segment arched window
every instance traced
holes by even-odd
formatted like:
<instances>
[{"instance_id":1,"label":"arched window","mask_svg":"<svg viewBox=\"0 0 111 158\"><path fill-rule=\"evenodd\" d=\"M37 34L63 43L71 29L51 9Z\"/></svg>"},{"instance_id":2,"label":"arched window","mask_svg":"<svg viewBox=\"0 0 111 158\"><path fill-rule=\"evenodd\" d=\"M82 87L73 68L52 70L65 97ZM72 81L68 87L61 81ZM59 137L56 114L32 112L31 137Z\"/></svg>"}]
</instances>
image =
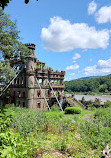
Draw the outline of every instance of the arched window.
<instances>
[{"instance_id":1,"label":"arched window","mask_svg":"<svg viewBox=\"0 0 111 158\"><path fill-rule=\"evenodd\" d=\"M41 102L37 102L37 108L41 108Z\"/></svg>"}]
</instances>

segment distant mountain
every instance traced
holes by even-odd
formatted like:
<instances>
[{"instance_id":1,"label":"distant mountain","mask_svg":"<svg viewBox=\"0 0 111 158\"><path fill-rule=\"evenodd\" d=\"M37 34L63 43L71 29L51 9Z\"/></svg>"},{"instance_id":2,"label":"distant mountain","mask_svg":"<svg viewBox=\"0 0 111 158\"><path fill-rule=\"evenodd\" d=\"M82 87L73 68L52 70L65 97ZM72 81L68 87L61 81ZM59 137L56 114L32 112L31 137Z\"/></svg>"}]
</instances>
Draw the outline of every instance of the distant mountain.
<instances>
[{"instance_id":1,"label":"distant mountain","mask_svg":"<svg viewBox=\"0 0 111 158\"><path fill-rule=\"evenodd\" d=\"M89 76L87 77L83 77L79 79L82 79L89 80L89 79L101 77L103 76Z\"/></svg>"}]
</instances>

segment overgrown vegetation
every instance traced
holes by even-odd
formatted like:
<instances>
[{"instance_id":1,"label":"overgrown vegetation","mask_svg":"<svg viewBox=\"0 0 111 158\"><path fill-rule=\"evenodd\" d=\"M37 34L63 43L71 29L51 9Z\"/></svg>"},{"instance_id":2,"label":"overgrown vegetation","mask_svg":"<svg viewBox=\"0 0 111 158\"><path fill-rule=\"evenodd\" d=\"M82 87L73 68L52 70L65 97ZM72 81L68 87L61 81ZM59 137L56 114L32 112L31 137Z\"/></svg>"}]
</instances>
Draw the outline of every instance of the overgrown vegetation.
<instances>
[{"instance_id":1,"label":"overgrown vegetation","mask_svg":"<svg viewBox=\"0 0 111 158\"><path fill-rule=\"evenodd\" d=\"M53 107L52 111L42 112L44 111L34 111L29 109L11 106L7 105L7 108L1 107L0 116L0 157L21 157L25 158L30 157L41 157L45 158L50 157L54 158L63 156L66 157L89 158L95 157L98 158L101 156L101 151L105 148L108 143L111 149L111 141L110 143L111 137L111 107L100 108L90 111L89 110L85 111L81 111L81 114L75 114L71 115L65 114L54 107Z\"/></svg>"},{"instance_id":2,"label":"overgrown vegetation","mask_svg":"<svg viewBox=\"0 0 111 158\"><path fill-rule=\"evenodd\" d=\"M83 105L85 109L92 109L101 107L106 108L111 107L111 101L107 100L102 106L100 100L97 98L96 97L94 101L91 100L87 101L86 101L84 97L85 96L83 96L81 101L80 101Z\"/></svg>"},{"instance_id":3,"label":"overgrown vegetation","mask_svg":"<svg viewBox=\"0 0 111 158\"><path fill-rule=\"evenodd\" d=\"M88 93L90 94L91 92L98 93L111 93L111 75L107 75L107 76L100 77L89 79L78 79L70 81L65 81L65 91L68 92L83 92Z\"/></svg>"}]
</instances>

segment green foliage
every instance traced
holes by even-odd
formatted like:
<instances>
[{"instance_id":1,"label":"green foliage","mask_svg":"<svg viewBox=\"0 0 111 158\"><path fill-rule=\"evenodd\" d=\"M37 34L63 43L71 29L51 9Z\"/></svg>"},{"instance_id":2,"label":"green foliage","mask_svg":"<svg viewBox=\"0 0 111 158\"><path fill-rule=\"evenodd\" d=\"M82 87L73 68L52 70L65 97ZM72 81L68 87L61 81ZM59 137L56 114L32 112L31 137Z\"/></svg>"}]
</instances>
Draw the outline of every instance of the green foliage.
<instances>
[{"instance_id":1,"label":"green foliage","mask_svg":"<svg viewBox=\"0 0 111 158\"><path fill-rule=\"evenodd\" d=\"M81 102L87 110L88 108L92 109L95 108L99 108L101 105L100 100L97 98L95 98L95 101L89 100L87 102L83 96Z\"/></svg>"},{"instance_id":2,"label":"green foliage","mask_svg":"<svg viewBox=\"0 0 111 158\"><path fill-rule=\"evenodd\" d=\"M24 109L19 107L15 108L17 107L13 107L9 109L12 111L13 109L13 113L14 117L12 122L10 123L10 127L16 128L16 129L20 134L25 136L29 134L29 133L34 131L35 129L36 133L38 130L38 132L42 130L45 127L47 118L46 119L46 114L44 112L40 111L36 112L36 113L32 110ZM10 112L9 110L8 112Z\"/></svg>"},{"instance_id":3,"label":"green foliage","mask_svg":"<svg viewBox=\"0 0 111 158\"><path fill-rule=\"evenodd\" d=\"M83 104L85 104L85 99L83 95L81 102Z\"/></svg>"},{"instance_id":4,"label":"green foliage","mask_svg":"<svg viewBox=\"0 0 111 158\"><path fill-rule=\"evenodd\" d=\"M100 107L100 100L97 98L95 98L95 100L93 104L93 106L97 108Z\"/></svg>"},{"instance_id":5,"label":"green foliage","mask_svg":"<svg viewBox=\"0 0 111 158\"><path fill-rule=\"evenodd\" d=\"M12 67L10 65L9 60L4 60L6 61L0 62L0 70L1 74L0 79L0 83L5 82L6 84L9 80L10 78L11 80L12 76L14 77L16 73L16 70L12 69Z\"/></svg>"},{"instance_id":6,"label":"green foliage","mask_svg":"<svg viewBox=\"0 0 111 158\"><path fill-rule=\"evenodd\" d=\"M77 157L81 158L86 157L84 158L94 157L99 158L101 155L101 151L106 147L107 143L111 146L110 139L111 141L111 108L100 108L93 111L84 111L79 115L64 115L64 112L58 111L49 111L45 112L39 111L34 111L29 109L11 106L7 105L7 109L4 110L5 118L4 115L0 115L1 120L3 119L2 123L6 125L2 126L2 129L0 135L0 140L2 145L0 147L1 157L21 157L25 158L30 157L59 157L58 155L67 157ZM90 120L88 117L90 113ZM74 130L71 130L73 126ZM58 154L56 156L56 151ZM4 118L6 121L5 123Z\"/></svg>"},{"instance_id":7,"label":"green foliage","mask_svg":"<svg viewBox=\"0 0 111 158\"><path fill-rule=\"evenodd\" d=\"M9 18L9 15L5 14L2 10L1 8L0 10L0 37L1 35L0 42L0 50L4 58L8 58L8 59L13 56L16 60L17 57L20 57L21 53L20 52L22 51L24 56L25 55L29 52L29 50L25 45L20 42L19 41L20 37L19 36L19 31L17 29L16 22L12 22Z\"/></svg>"},{"instance_id":8,"label":"green foliage","mask_svg":"<svg viewBox=\"0 0 111 158\"><path fill-rule=\"evenodd\" d=\"M95 119L93 120L83 122L85 121L83 121L81 122L79 131L81 134L83 141L87 143L89 147L90 146L93 149L101 149L105 148L106 144L110 142L111 136L110 137L111 129L109 128L104 128L102 123L101 120Z\"/></svg>"},{"instance_id":9,"label":"green foliage","mask_svg":"<svg viewBox=\"0 0 111 158\"><path fill-rule=\"evenodd\" d=\"M36 68L39 69L39 65L36 65Z\"/></svg>"},{"instance_id":10,"label":"green foliage","mask_svg":"<svg viewBox=\"0 0 111 158\"><path fill-rule=\"evenodd\" d=\"M78 79L70 81L65 81L65 91L70 92L85 92L89 93L93 92L97 93L101 92L103 93L107 92L111 92L111 75L107 75L107 76L100 77L88 79Z\"/></svg>"},{"instance_id":11,"label":"green foliage","mask_svg":"<svg viewBox=\"0 0 111 158\"><path fill-rule=\"evenodd\" d=\"M100 121L101 120L103 126L106 127L111 127L111 108L109 107L107 108L103 109L105 108L100 108L96 111L94 115L96 119L97 117Z\"/></svg>"},{"instance_id":12,"label":"green foliage","mask_svg":"<svg viewBox=\"0 0 111 158\"><path fill-rule=\"evenodd\" d=\"M104 103L103 107L106 108L111 107L111 101L108 100L108 101Z\"/></svg>"},{"instance_id":13,"label":"green foliage","mask_svg":"<svg viewBox=\"0 0 111 158\"><path fill-rule=\"evenodd\" d=\"M9 122L11 119L11 115L9 114L8 116L6 113L6 107L5 107L1 105L0 106L0 133L5 132L6 132L6 131L9 126ZM1 145L1 141L0 143Z\"/></svg>"},{"instance_id":14,"label":"green foliage","mask_svg":"<svg viewBox=\"0 0 111 158\"><path fill-rule=\"evenodd\" d=\"M108 88L107 84L103 84L99 86L99 92L106 92Z\"/></svg>"},{"instance_id":15,"label":"green foliage","mask_svg":"<svg viewBox=\"0 0 111 158\"><path fill-rule=\"evenodd\" d=\"M10 115L5 111L7 111L6 107L2 106L0 106L0 157L5 157L9 158L16 157L28 157L26 156L28 152L28 145L25 144L27 143L24 143L22 138L21 137L18 133L14 132L14 129L9 128L10 124L9 124L12 120L12 115Z\"/></svg>"},{"instance_id":16,"label":"green foliage","mask_svg":"<svg viewBox=\"0 0 111 158\"><path fill-rule=\"evenodd\" d=\"M53 111L58 112L59 110L59 108L55 106L52 106L51 109L52 113Z\"/></svg>"},{"instance_id":17,"label":"green foliage","mask_svg":"<svg viewBox=\"0 0 111 158\"><path fill-rule=\"evenodd\" d=\"M65 109L65 114L80 114L82 111L83 110L79 107L68 107L66 108Z\"/></svg>"},{"instance_id":18,"label":"green foliage","mask_svg":"<svg viewBox=\"0 0 111 158\"><path fill-rule=\"evenodd\" d=\"M19 31L17 29L16 22L13 22L10 20L8 15L4 13L2 9L0 9L0 41L0 48L1 58L5 59L1 61L0 62L0 82L5 82L9 80L13 77L15 76L16 71L12 70L11 63L13 66L14 61L18 59L17 58L21 59L24 63L25 61L25 57L31 53L29 49L23 44L19 41L20 37L19 36ZM10 59L11 58L14 60L10 61Z\"/></svg>"}]
</instances>

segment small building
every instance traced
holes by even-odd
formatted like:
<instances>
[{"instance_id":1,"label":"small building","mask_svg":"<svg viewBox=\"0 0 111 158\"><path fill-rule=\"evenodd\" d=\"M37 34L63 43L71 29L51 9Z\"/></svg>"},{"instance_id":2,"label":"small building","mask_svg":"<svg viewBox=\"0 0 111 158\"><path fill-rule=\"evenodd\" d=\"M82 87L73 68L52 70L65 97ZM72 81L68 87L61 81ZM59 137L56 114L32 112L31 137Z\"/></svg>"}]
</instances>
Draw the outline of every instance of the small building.
<instances>
[{"instance_id":1,"label":"small building","mask_svg":"<svg viewBox=\"0 0 111 158\"><path fill-rule=\"evenodd\" d=\"M65 74L65 71L56 71L54 72L52 68L48 67L46 69L45 63L39 61L35 56L35 44L31 44L29 43L25 45L31 50L32 54L27 57L26 56L26 61L25 65L20 59L17 60L15 64L18 64L23 66L23 69L21 66L20 69L22 69L18 76L15 78L10 86L10 102L20 106L29 108L33 109L37 109L46 110L52 106L56 101L60 106L60 103L62 100L64 96L64 84L63 82Z\"/></svg>"}]
</instances>

